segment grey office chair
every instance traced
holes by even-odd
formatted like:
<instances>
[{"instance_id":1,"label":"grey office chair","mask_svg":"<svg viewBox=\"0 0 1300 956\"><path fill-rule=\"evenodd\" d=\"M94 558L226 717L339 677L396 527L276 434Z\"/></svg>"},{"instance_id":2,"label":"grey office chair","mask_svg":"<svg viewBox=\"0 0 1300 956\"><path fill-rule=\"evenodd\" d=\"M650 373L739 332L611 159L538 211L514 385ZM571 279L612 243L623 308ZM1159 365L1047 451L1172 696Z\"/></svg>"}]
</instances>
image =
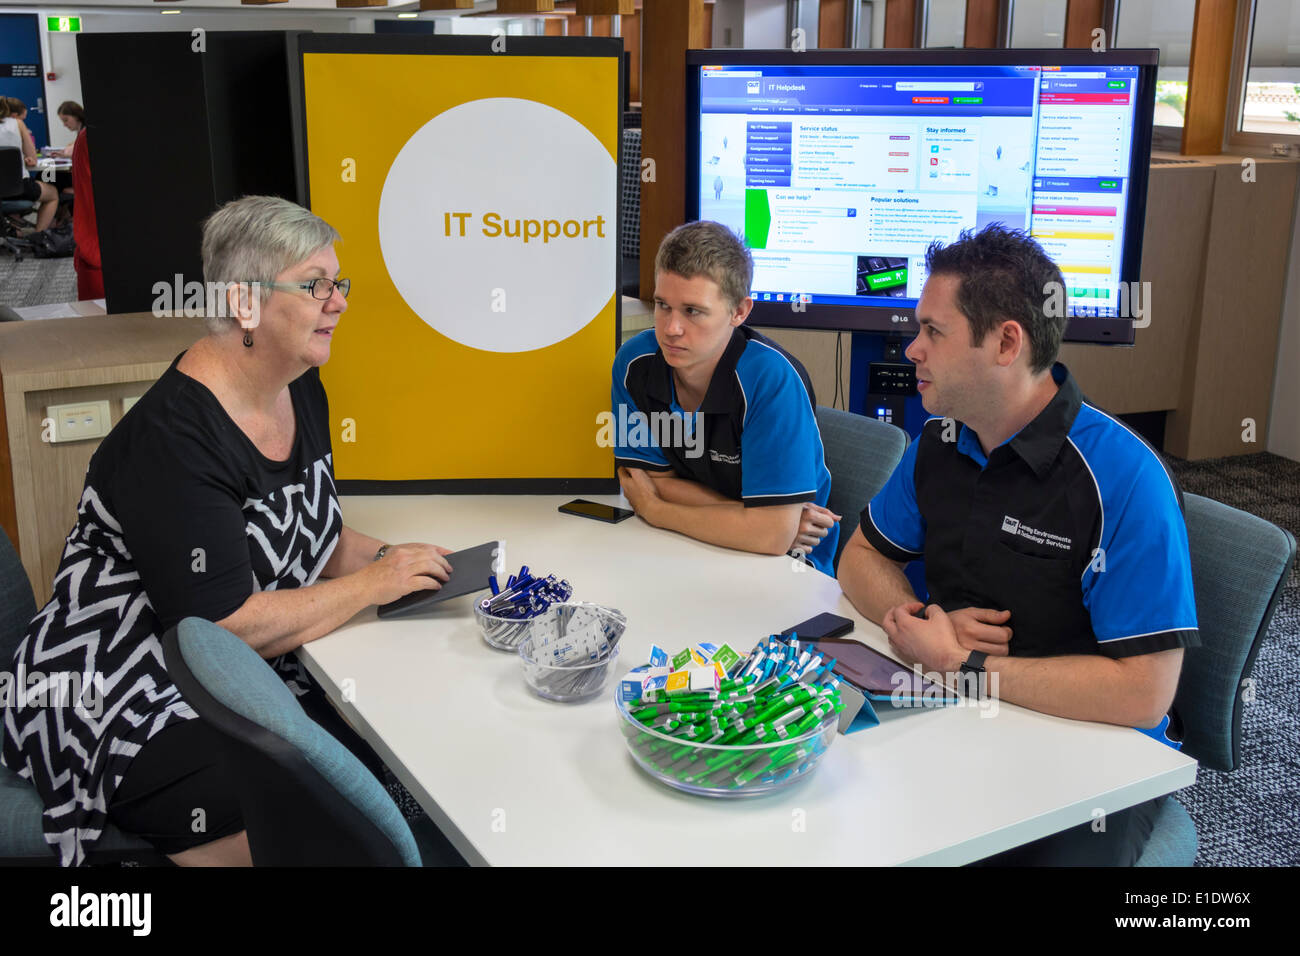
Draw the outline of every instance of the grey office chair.
<instances>
[{"instance_id":1,"label":"grey office chair","mask_svg":"<svg viewBox=\"0 0 1300 956\"><path fill-rule=\"evenodd\" d=\"M433 826L423 827L418 841L384 788L359 759L306 714L284 682L248 644L216 624L191 616L165 634L162 643L167 672L191 707L219 733L226 745L223 755L236 785L254 865L375 866L411 866L464 863Z\"/></svg>"},{"instance_id":2,"label":"grey office chair","mask_svg":"<svg viewBox=\"0 0 1300 956\"><path fill-rule=\"evenodd\" d=\"M56 865L58 860L43 834L42 821L43 804L34 786L13 771L0 766L0 865ZM37 611L29 580L7 535L0 529L0 670L11 670L11 663L27 626ZM152 863L166 863L165 858L143 841L125 834L110 824L93 851L88 856L88 862L103 863L125 860Z\"/></svg>"},{"instance_id":3,"label":"grey office chair","mask_svg":"<svg viewBox=\"0 0 1300 956\"><path fill-rule=\"evenodd\" d=\"M622 154L620 164L620 199L621 227L619 239L620 256L622 263L622 294L639 298L640 292L639 259L640 255L641 157L641 128L624 128L622 136Z\"/></svg>"},{"instance_id":4,"label":"grey office chair","mask_svg":"<svg viewBox=\"0 0 1300 956\"><path fill-rule=\"evenodd\" d=\"M842 516L835 560L836 565L845 545L858 526L861 511L882 487L899 462L908 443L907 433L893 425L860 415L823 406L817 406L816 417L823 444L826 464L831 473L832 483L827 508Z\"/></svg>"},{"instance_id":5,"label":"grey office chair","mask_svg":"<svg viewBox=\"0 0 1300 956\"><path fill-rule=\"evenodd\" d=\"M1229 772L1239 765L1244 681L1249 675L1294 561L1297 545L1291 534L1267 521L1211 499L1187 493L1185 509L1201 646L1186 649L1175 704L1184 725L1183 751L1208 767ZM1195 826L1184 808L1172 796L1165 799L1137 866L1192 866L1197 847Z\"/></svg>"},{"instance_id":6,"label":"grey office chair","mask_svg":"<svg viewBox=\"0 0 1300 956\"><path fill-rule=\"evenodd\" d=\"M17 232L9 217L26 215L35 211L39 203L22 198L17 198L23 187L24 163L21 150L14 147L0 148L0 249L7 249L15 255L16 261L21 261L24 253L29 251L25 242L17 237Z\"/></svg>"}]
</instances>

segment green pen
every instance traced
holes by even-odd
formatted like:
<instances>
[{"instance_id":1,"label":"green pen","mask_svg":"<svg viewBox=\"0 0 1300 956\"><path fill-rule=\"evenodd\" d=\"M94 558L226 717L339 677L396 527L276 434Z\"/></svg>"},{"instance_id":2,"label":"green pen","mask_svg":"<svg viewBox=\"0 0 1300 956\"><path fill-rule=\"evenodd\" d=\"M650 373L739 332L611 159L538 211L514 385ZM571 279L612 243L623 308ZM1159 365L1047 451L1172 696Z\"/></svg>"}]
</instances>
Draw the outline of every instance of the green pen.
<instances>
[{"instance_id":1,"label":"green pen","mask_svg":"<svg viewBox=\"0 0 1300 956\"><path fill-rule=\"evenodd\" d=\"M759 723L775 724L779 721L797 720L807 712L807 704L796 704L793 708L771 709L765 711L759 715ZM796 716L787 716L792 714Z\"/></svg>"},{"instance_id":2,"label":"green pen","mask_svg":"<svg viewBox=\"0 0 1300 956\"><path fill-rule=\"evenodd\" d=\"M731 779L730 771L722 770L709 775L705 780L712 786L717 787L722 785Z\"/></svg>"},{"instance_id":3,"label":"green pen","mask_svg":"<svg viewBox=\"0 0 1300 956\"><path fill-rule=\"evenodd\" d=\"M729 788L734 787L733 776L739 769L756 758L760 754L739 753L732 755L733 759L729 761L721 763L714 767L708 777L711 786L720 786L725 785Z\"/></svg>"},{"instance_id":4,"label":"green pen","mask_svg":"<svg viewBox=\"0 0 1300 956\"><path fill-rule=\"evenodd\" d=\"M753 766L739 774L735 778L737 785L742 787L746 785L756 778L760 776L773 766L774 759L772 754L765 754L761 760L755 762Z\"/></svg>"},{"instance_id":5,"label":"green pen","mask_svg":"<svg viewBox=\"0 0 1300 956\"><path fill-rule=\"evenodd\" d=\"M801 760L810 755L810 752L802 746L798 746L794 752L786 756L779 764L775 764L773 769L781 769L786 766L795 762Z\"/></svg>"},{"instance_id":6,"label":"green pen","mask_svg":"<svg viewBox=\"0 0 1300 956\"><path fill-rule=\"evenodd\" d=\"M769 751L762 750L758 750L753 752L745 754L741 760L731 765L726 768L726 773L733 776L737 774L748 766L756 762L769 755ZM734 789L735 784L733 779L731 785Z\"/></svg>"},{"instance_id":7,"label":"green pen","mask_svg":"<svg viewBox=\"0 0 1300 956\"><path fill-rule=\"evenodd\" d=\"M818 726L819 726L823 718L822 716L815 713L811 713L804 718L794 727L794 736L801 736L810 732Z\"/></svg>"},{"instance_id":8,"label":"green pen","mask_svg":"<svg viewBox=\"0 0 1300 956\"><path fill-rule=\"evenodd\" d=\"M746 734L750 730L761 722L756 718L736 718L728 722L731 729L721 742L724 744L734 744L740 741Z\"/></svg>"},{"instance_id":9,"label":"green pen","mask_svg":"<svg viewBox=\"0 0 1300 956\"><path fill-rule=\"evenodd\" d=\"M697 765L698 752L698 748L691 747L686 749L690 752L684 756L680 757L674 754L675 759L667 766L666 771L677 776L680 780L692 767Z\"/></svg>"},{"instance_id":10,"label":"green pen","mask_svg":"<svg viewBox=\"0 0 1300 956\"><path fill-rule=\"evenodd\" d=\"M800 704L814 696L812 690L800 686L790 693L785 694L778 700L768 705L760 714L760 719L765 720L793 706Z\"/></svg>"},{"instance_id":11,"label":"green pen","mask_svg":"<svg viewBox=\"0 0 1300 956\"><path fill-rule=\"evenodd\" d=\"M699 748L692 744L686 744L679 747L672 752L673 761L680 761L689 755L693 755ZM693 756L691 756L690 760L694 760Z\"/></svg>"},{"instance_id":12,"label":"green pen","mask_svg":"<svg viewBox=\"0 0 1300 956\"><path fill-rule=\"evenodd\" d=\"M711 770L717 771L740 759L745 755L745 751L724 751L713 757L706 759L706 763Z\"/></svg>"},{"instance_id":13,"label":"green pen","mask_svg":"<svg viewBox=\"0 0 1300 956\"><path fill-rule=\"evenodd\" d=\"M791 723L801 720L805 714L810 713L806 705L797 708L793 708L780 716L773 721L775 725L783 727ZM816 713L817 709L814 708L811 713Z\"/></svg>"}]
</instances>

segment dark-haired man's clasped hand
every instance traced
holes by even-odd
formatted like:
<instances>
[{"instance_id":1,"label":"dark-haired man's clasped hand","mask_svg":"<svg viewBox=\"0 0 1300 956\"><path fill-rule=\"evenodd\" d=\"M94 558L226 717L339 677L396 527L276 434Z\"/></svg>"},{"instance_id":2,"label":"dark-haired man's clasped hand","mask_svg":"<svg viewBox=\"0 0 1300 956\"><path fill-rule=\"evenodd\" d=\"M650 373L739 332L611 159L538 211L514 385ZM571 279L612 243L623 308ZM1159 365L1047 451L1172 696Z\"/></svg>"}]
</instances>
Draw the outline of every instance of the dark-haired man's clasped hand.
<instances>
[{"instance_id":1,"label":"dark-haired man's clasped hand","mask_svg":"<svg viewBox=\"0 0 1300 956\"><path fill-rule=\"evenodd\" d=\"M889 640L891 648L900 661L911 666L920 665L924 671L946 674L957 673L972 651L982 651L992 656L1008 656L1012 629L1008 626L1010 611L969 607L946 612L937 604L926 605L915 601L898 605L885 612L881 625Z\"/></svg>"}]
</instances>

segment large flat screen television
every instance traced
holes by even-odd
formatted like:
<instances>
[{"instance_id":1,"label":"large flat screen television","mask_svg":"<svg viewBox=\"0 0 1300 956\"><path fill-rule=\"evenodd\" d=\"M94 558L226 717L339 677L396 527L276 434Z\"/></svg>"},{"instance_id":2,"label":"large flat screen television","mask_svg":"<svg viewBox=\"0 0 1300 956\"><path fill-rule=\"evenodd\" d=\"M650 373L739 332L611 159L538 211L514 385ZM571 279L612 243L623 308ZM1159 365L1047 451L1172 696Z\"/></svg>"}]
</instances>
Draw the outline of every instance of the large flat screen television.
<instances>
[{"instance_id":1,"label":"large flat screen television","mask_svg":"<svg viewBox=\"0 0 1300 956\"><path fill-rule=\"evenodd\" d=\"M1069 317L1066 340L1121 344L1133 343L1152 128L1158 50L960 50L689 51L687 55L687 220L713 219L741 234L755 259L753 323L761 326L916 334L915 309L925 278L926 245L996 222L1030 232L1062 270L1066 288L1055 300Z\"/></svg>"}]
</instances>

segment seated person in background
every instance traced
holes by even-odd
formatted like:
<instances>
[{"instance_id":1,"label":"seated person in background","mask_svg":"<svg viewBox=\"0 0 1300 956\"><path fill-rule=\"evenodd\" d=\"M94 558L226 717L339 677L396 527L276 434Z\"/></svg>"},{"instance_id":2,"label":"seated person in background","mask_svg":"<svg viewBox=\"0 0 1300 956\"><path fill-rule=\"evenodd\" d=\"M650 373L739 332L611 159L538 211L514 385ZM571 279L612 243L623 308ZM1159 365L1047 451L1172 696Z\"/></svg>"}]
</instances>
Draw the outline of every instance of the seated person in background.
<instances>
[{"instance_id":1,"label":"seated person in background","mask_svg":"<svg viewBox=\"0 0 1300 956\"><path fill-rule=\"evenodd\" d=\"M30 128L26 124L28 109L24 101L16 97L4 97L9 109L10 115L22 123L25 140L31 147L31 151L39 155Z\"/></svg>"},{"instance_id":2,"label":"seated person in background","mask_svg":"<svg viewBox=\"0 0 1300 956\"><path fill-rule=\"evenodd\" d=\"M83 707L82 698L12 696L0 703L0 763L33 783L42 800L44 836L63 865L83 865L108 822L139 836L179 865L248 864L250 855L239 799L219 760L219 734L193 711L166 672L159 637L188 615L212 620L244 640L279 672L308 713L377 772L383 765L335 711L291 651L331 632L368 606L390 602L414 590L439 588L451 573L444 548L418 542L390 546L345 525L334 484L328 402L317 371L331 356L332 335L345 309L349 281L338 279L337 231L314 214L282 198L250 195L221 207L203 226L203 278L221 288L221 307L208 318L209 333L180 355L111 431L93 455L50 599L29 625L13 661L0 662L10 673L102 674L97 706ZM193 830L195 807L205 808L206 830Z\"/></svg>"},{"instance_id":3,"label":"seated person in background","mask_svg":"<svg viewBox=\"0 0 1300 956\"><path fill-rule=\"evenodd\" d=\"M750 253L735 235L718 223L703 221L680 226L663 240L656 256L655 327L630 339L618 352L613 368L612 409L617 428L616 461L623 492L637 513L650 524L729 548L775 555L796 551L825 573L833 573L839 518L825 509L831 482L816 421L814 391L802 365L773 342L744 325L753 303L749 295L753 269Z\"/></svg>"},{"instance_id":4,"label":"seated person in background","mask_svg":"<svg viewBox=\"0 0 1300 956\"><path fill-rule=\"evenodd\" d=\"M1065 367L1055 361L1066 323L1062 274L1036 243L1021 232L995 225L927 251L928 278L916 311L922 330L908 348L925 409L937 418L928 420L883 489L870 501L841 557L837 578L856 609L883 627L899 659L945 676L984 668L999 698L1049 714L1141 728L1176 747L1172 707L1185 647L1200 644L1180 489L1158 455L1126 426L1088 403ZM1108 815L1105 833L1079 827L991 858L992 863L1131 865L1150 832L1158 801ZM930 604L918 603L901 569L923 556Z\"/></svg>"},{"instance_id":5,"label":"seated person in background","mask_svg":"<svg viewBox=\"0 0 1300 956\"><path fill-rule=\"evenodd\" d=\"M16 148L20 150L24 163L22 185L19 192L12 196L0 196L3 199L23 199L39 203L37 210L36 230L41 231L48 227L58 209L58 193L52 185L32 177L27 170L36 166L37 155L30 132L13 107L15 103L22 107L21 101L7 97L0 97L0 148Z\"/></svg>"},{"instance_id":6,"label":"seated person in background","mask_svg":"<svg viewBox=\"0 0 1300 956\"><path fill-rule=\"evenodd\" d=\"M66 101L59 106L57 113L65 128L74 134L74 141L66 147L54 151L55 155L72 158L79 138L78 133L85 128L86 122L84 111L80 104L73 101Z\"/></svg>"}]
</instances>

